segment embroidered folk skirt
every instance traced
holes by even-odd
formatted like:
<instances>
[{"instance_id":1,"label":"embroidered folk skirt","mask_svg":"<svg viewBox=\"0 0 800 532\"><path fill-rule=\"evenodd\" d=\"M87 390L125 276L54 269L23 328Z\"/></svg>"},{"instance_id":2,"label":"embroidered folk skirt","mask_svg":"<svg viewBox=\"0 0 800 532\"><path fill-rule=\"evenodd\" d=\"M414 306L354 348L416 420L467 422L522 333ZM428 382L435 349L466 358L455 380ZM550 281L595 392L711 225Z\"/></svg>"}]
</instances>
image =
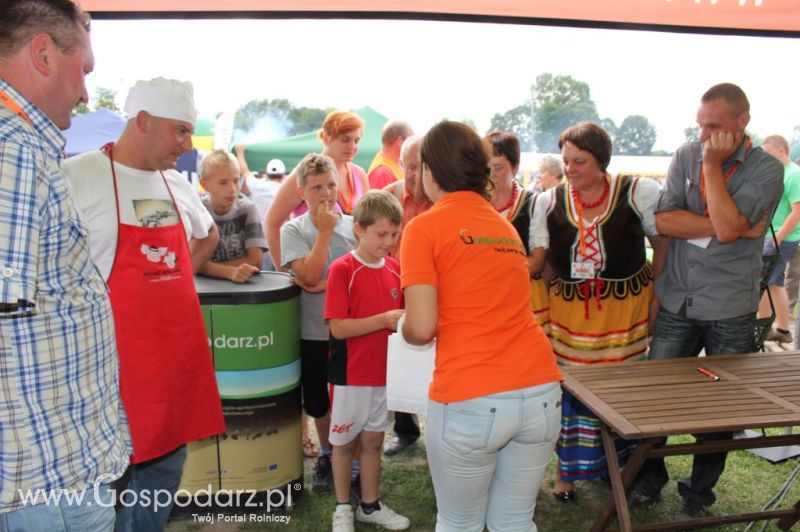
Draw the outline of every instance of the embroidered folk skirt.
<instances>
[{"instance_id":1,"label":"embroidered folk skirt","mask_svg":"<svg viewBox=\"0 0 800 532\"><path fill-rule=\"evenodd\" d=\"M594 280L587 283L565 282L555 277L550 286L550 339L560 365L576 365L620 362L645 359L647 348L647 328L650 304L653 296L653 274L651 265L647 263L638 273L626 280ZM564 481L587 480L607 475L607 468L600 430L600 422L590 409L565 391L562 406L562 425L557 451L560 461L560 476ZM622 466L635 448L636 442L616 439L618 460Z\"/></svg>"}]
</instances>

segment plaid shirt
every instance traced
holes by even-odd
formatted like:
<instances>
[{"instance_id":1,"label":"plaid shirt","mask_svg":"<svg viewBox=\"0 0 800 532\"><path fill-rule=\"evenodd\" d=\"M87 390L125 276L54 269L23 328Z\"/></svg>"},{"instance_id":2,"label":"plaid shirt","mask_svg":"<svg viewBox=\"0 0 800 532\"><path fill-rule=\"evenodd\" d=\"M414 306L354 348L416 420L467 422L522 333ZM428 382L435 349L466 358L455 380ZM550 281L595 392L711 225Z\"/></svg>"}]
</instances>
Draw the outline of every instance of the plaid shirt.
<instances>
[{"instance_id":1,"label":"plaid shirt","mask_svg":"<svg viewBox=\"0 0 800 532\"><path fill-rule=\"evenodd\" d=\"M32 122L32 126L0 104L0 513L21 508L20 490L85 489L98 480L106 483L120 476L128 465L130 448L126 421L119 394L119 374L112 315L105 285L90 260L87 235L59 169L65 141L60 131L43 113L1 78L0 88L16 101Z\"/></svg>"}]
</instances>

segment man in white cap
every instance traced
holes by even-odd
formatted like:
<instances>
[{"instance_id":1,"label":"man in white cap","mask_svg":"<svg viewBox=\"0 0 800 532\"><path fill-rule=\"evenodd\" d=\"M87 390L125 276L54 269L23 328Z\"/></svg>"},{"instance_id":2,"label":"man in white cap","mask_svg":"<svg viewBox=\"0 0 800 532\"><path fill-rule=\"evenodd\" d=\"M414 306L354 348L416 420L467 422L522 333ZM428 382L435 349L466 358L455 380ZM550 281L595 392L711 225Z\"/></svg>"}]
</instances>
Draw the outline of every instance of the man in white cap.
<instances>
[{"instance_id":1,"label":"man in white cap","mask_svg":"<svg viewBox=\"0 0 800 532\"><path fill-rule=\"evenodd\" d=\"M162 78L137 82L129 92L125 107L129 119L119 140L98 151L83 154L65 162L64 173L72 186L78 208L88 226L91 255L102 277L107 280L115 324L120 364L120 391L129 422L133 447L127 489L137 494L138 505L123 497L117 516L117 531L143 531L162 530L170 513L172 496L167 507L156 508L143 502L153 499L156 490L177 491L186 455L185 443L224 432L224 421L209 348L192 273L212 255L219 235L209 214L186 179L173 170L179 156L191 148L196 115L191 84Z\"/></svg>"}]
</instances>

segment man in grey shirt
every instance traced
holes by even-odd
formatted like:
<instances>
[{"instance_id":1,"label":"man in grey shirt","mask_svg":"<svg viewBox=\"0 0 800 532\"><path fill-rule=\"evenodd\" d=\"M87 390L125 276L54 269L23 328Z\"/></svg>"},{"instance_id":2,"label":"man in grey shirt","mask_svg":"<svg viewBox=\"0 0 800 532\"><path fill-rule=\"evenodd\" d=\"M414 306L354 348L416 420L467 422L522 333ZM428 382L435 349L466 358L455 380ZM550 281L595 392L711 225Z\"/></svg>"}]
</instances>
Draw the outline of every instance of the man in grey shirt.
<instances>
[{"instance_id":1,"label":"man in grey shirt","mask_svg":"<svg viewBox=\"0 0 800 532\"><path fill-rule=\"evenodd\" d=\"M703 96L697 113L700 141L682 145L674 155L656 210L656 225L659 234L671 237L664 270L656 282L656 291L661 303L650 348L650 360L697 356L704 348L706 355L745 353L753 351L756 310L758 306L762 248L766 221L772 214L783 192L782 167L777 160L752 143L744 131L750 119L748 100L741 88L728 82L711 87ZM726 453L695 455L691 477L678 481L678 490L685 501L677 519L700 517L706 514L705 507L716 501L713 489L724 469ZM631 499L633 504L645 504L659 501L661 488L669 481L663 458L646 461L635 483ZM731 439L732 432L702 435L705 440Z\"/></svg>"}]
</instances>

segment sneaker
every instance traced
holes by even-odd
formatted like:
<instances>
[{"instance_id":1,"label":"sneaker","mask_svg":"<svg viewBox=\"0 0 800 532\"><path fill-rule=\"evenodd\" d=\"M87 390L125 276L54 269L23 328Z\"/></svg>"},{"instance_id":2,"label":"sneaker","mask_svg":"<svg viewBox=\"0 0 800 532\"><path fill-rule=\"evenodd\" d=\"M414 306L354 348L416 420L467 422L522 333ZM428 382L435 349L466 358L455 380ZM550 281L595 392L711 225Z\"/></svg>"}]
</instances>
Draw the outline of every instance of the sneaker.
<instances>
[{"instance_id":1,"label":"sneaker","mask_svg":"<svg viewBox=\"0 0 800 532\"><path fill-rule=\"evenodd\" d=\"M401 453L418 439L404 436L394 436L385 444L383 452L384 456L392 456Z\"/></svg>"},{"instance_id":2,"label":"sneaker","mask_svg":"<svg viewBox=\"0 0 800 532\"><path fill-rule=\"evenodd\" d=\"M338 504L335 509L332 519L332 532L354 532L354 513L351 506L346 504Z\"/></svg>"},{"instance_id":3,"label":"sneaker","mask_svg":"<svg viewBox=\"0 0 800 532\"><path fill-rule=\"evenodd\" d=\"M333 482L330 456L320 455L317 460L313 473L312 482L312 487L314 491L331 491Z\"/></svg>"},{"instance_id":4,"label":"sneaker","mask_svg":"<svg viewBox=\"0 0 800 532\"><path fill-rule=\"evenodd\" d=\"M682 507L680 511L676 513L675 518L676 521L683 521L693 519L698 519L706 517L710 515L706 507L701 504L684 499Z\"/></svg>"},{"instance_id":5,"label":"sneaker","mask_svg":"<svg viewBox=\"0 0 800 532\"><path fill-rule=\"evenodd\" d=\"M793 343L793 338L792 333L788 331L785 333L780 332L775 329L771 329L767 335L766 340L781 343Z\"/></svg>"},{"instance_id":6,"label":"sneaker","mask_svg":"<svg viewBox=\"0 0 800 532\"><path fill-rule=\"evenodd\" d=\"M351 481L350 492L350 504L355 508L359 507L361 503L361 494L360 473Z\"/></svg>"},{"instance_id":7,"label":"sneaker","mask_svg":"<svg viewBox=\"0 0 800 532\"><path fill-rule=\"evenodd\" d=\"M356 512L356 519L360 522L373 524L389 530L404 530L410 527L410 520L406 517L399 515L383 503L380 503L380 509L368 514L364 512L360 505Z\"/></svg>"}]
</instances>

